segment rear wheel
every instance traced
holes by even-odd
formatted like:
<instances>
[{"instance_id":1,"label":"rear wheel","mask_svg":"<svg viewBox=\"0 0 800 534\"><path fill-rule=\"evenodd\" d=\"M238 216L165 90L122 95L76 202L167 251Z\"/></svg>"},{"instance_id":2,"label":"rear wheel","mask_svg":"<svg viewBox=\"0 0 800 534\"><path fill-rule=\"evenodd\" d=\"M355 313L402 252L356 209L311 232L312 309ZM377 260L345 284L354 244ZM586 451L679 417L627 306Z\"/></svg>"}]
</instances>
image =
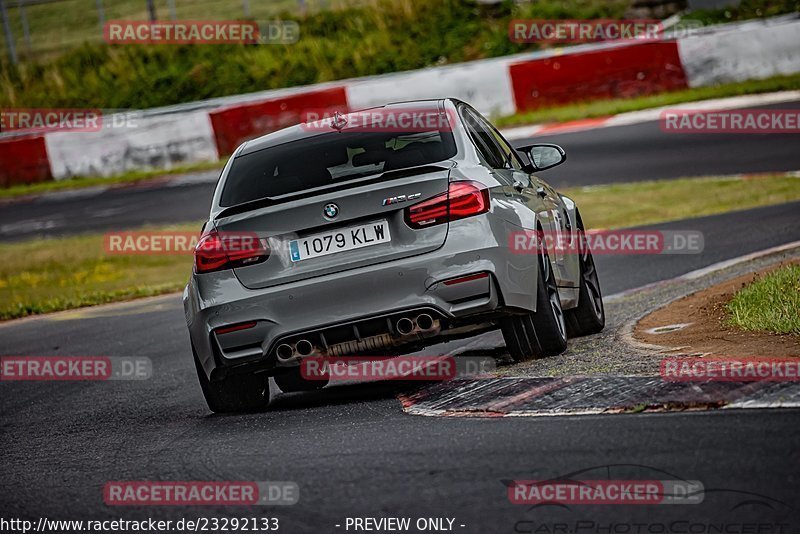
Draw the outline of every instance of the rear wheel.
<instances>
[{"instance_id":1,"label":"rear wheel","mask_svg":"<svg viewBox=\"0 0 800 534\"><path fill-rule=\"evenodd\" d=\"M274 380L282 392L311 391L320 389L327 385L329 381L329 375L325 375L319 380L306 380L301 374L301 367L297 366L289 369L285 372L274 376Z\"/></svg>"},{"instance_id":2,"label":"rear wheel","mask_svg":"<svg viewBox=\"0 0 800 534\"><path fill-rule=\"evenodd\" d=\"M216 413L249 412L260 411L267 408L270 400L269 383L267 375L230 375L220 381L209 381L193 347L193 358L203 394L210 410Z\"/></svg>"},{"instance_id":3,"label":"rear wheel","mask_svg":"<svg viewBox=\"0 0 800 534\"><path fill-rule=\"evenodd\" d=\"M547 254L543 249L538 252L539 264L539 271L537 283L537 305L535 313L508 317L501 322L501 329L509 352L515 361L521 361L559 354L566 349L567 341L565 320L552 267Z\"/></svg>"},{"instance_id":4,"label":"rear wheel","mask_svg":"<svg viewBox=\"0 0 800 534\"><path fill-rule=\"evenodd\" d=\"M592 254L587 241L583 228L579 228L580 248L581 246L579 263L581 272L579 297L577 307L566 311L566 322L569 336L580 336L594 334L603 330L605 322L604 308L600 286Z\"/></svg>"}]
</instances>

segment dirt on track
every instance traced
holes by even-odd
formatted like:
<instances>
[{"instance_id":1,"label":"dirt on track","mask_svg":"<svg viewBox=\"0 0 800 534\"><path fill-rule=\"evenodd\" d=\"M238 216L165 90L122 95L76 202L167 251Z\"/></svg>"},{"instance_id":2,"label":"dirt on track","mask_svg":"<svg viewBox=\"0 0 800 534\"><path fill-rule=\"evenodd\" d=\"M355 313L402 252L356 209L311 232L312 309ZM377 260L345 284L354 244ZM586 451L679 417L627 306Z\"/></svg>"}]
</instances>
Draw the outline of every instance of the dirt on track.
<instances>
[{"instance_id":1,"label":"dirt on track","mask_svg":"<svg viewBox=\"0 0 800 534\"><path fill-rule=\"evenodd\" d=\"M800 264L797 260L780 263L759 271L740 276L677 300L642 318L634 329L633 335L637 341L664 347L665 352L680 354L702 354L741 357L775 357L800 356L800 336L747 331L724 324L728 316L725 306L739 290L768 273L783 266Z\"/></svg>"}]
</instances>

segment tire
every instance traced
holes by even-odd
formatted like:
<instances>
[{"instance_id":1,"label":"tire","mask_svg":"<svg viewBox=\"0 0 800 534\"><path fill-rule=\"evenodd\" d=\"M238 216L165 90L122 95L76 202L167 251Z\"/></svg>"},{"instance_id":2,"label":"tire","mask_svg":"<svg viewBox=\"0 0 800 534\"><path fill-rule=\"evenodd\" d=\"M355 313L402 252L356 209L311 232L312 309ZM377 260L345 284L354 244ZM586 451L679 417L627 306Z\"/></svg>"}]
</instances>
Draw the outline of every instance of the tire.
<instances>
[{"instance_id":1,"label":"tire","mask_svg":"<svg viewBox=\"0 0 800 534\"><path fill-rule=\"evenodd\" d=\"M560 354L567 348L567 338L565 321L552 268L548 255L541 249L537 255L539 259L539 265L537 281L537 305L535 313L511 316L501 321L501 330L511 357L516 361L522 361Z\"/></svg>"},{"instance_id":2,"label":"tire","mask_svg":"<svg viewBox=\"0 0 800 534\"><path fill-rule=\"evenodd\" d=\"M583 336L598 333L603 330L605 323L605 316L601 290L592 254L587 242L583 228L579 227L581 249L579 262L580 266L580 288L578 302L578 306L565 312L568 335L572 337Z\"/></svg>"},{"instance_id":3,"label":"tire","mask_svg":"<svg viewBox=\"0 0 800 534\"><path fill-rule=\"evenodd\" d=\"M193 357L198 377L205 400L210 410L217 413L253 412L266 410L270 401L269 382L266 375L231 375L220 381L211 382L206 375L193 347Z\"/></svg>"},{"instance_id":4,"label":"tire","mask_svg":"<svg viewBox=\"0 0 800 534\"><path fill-rule=\"evenodd\" d=\"M329 376L323 379L317 380L306 380L301 376L300 366L291 368L286 372L273 376L275 382L283 393L303 391L312 391L321 389L329 383Z\"/></svg>"}]
</instances>

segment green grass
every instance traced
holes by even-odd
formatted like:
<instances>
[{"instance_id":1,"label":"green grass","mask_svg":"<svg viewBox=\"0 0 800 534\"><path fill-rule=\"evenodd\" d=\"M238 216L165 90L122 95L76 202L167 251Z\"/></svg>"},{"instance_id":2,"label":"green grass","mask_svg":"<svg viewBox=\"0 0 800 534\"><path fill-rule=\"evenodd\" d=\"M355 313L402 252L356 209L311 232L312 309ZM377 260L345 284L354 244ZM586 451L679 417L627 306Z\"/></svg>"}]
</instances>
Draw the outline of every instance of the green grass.
<instances>
[{"instance_id":1,"label":"green grass","mask_svg":"<svg viewBox=\"0 0 800 534\"><path fill-rule=\"evenodd\" d=\"M296 0L251 1L251 19L261 23L278 18L300 23L300 41L290 45L108 45L103 42L93 1L89 0L66 0L27 6L33 49L29 56L22 40L20 9L10 8L12 28L22 60L19 66L10 65L0 40L0 107L75 107L140 109L229 95L415 69L506 55L540 48L536 43L513 43L508 37L508 24L513 19L623 19L632 0L543 0L485 5L469 0L306 0L307 9L300 11ZM178 19L243 19L242 0L177 0ZM729 12L698 14L706 22L727 21L797 11L800 0L744 0L745 8ZM104 1L106 19L148 20L144 0ZM169 19L167 0L156 0L159 19Z\"/></svg>"},{"instance_id":2,"label":"green grass","mask_svg":"<svg viewBox=\"0 0 800 534\"><path fill-rule=\"evenodd\" d=\"M269 89L297 86L354 77L395 72L489 57L495 57L537 48L537 44L515 43L508 39L507 28L511 18L620 18L630 0L539 0L535 3L518 4L510 1L495 5L481 5L469 0L365 0L364 5L312 12L302 16L291 13L278 14L281 19L297 21L301 27L298 43L286 45L108 45L94 41L72 48L58 56L26 62L17 67L0 64L0 107L78 107L138 109ZM225 18L235 18L241 11L241 0L229 0ZM193 18L215 18L197 7Z\"/></svg>"},{"instance_id":3,"label":"green grass","mask_svg":"<svg viewBox=\"0 0 800 534\"><path fill-rule=\"evenodd\" d=\"M126 256L105 254L103 235L84 235L52 239L39 239L26 242L0 244L0 307L1 320L176 291L184 286L191 270L191 257L187 255ZM610 228L652 223L800 199L800 182L797 178L775 177L749 180L711 179L689 179L569 189L564 191L578 202L584 220L590 228ZM188 223L184 225L152 229L196 232L200 223Z\"/></svg>"},{"instance_id":4,"label":"green grass","mask_svg":"<svg viewBox=\"0 0 800 534\"><path fill-rule=\"evenodd\" d=\"M754 80L683 90L655 95L621 99L598 100L536 110L499 118L495 120L495 124L502 127L542 123L561 122L580 119L610 116L621 113L708 99L800 89L800 74L777 76L759 80Z\"/></svg>"},{"instance_id":5,"label":"green grass","mask_svg":"<svg viewBox=\"0 0 800 534\"><path fill-rule=\"evenodd\" d=\"M23 60L33 57L51 56L81 45L85 42L102 42L103 34L100 26L95 1L91 0L62 0L60 1L26 6L25 13L27 17L31 38L30 55L25 41L22 26L22 11L17 8L8 8L12 31L18 53ZM186 20L212 19L227 20L245 18L242 0L175 0L176 18ZM148 20L148 13L145 0L102 0L105 20ZM250 0L250 18L257 20L269 20L281 13L289 13L297 17L300 13L298 0L271 0L267 2ZM341 1L336 2L309 0L305 2L309 12L316 12L346 4ZM154 0L159 20L170 20L170 13L167 0ZM6 55L6 45L4 40L0 46L0 52Z\"/></svg>"},{"instance_id":6,"label":"green grass","mask_svg":"<svg viewBox=\"0 0 800 534\"><path fill-rule=\"evenodd\" d=\"M685 18L703 21L704 25L723 23L732 21L773 16L791 12L796 12L800 11L800 1L796 0L772 0L768 1L760 0L741 0L738 6L734 6L720 9L700 10L696 10L687 14Z\"/></svg>"},{"instance_id":7,"label":"green grass","mask_svg":"<svg viewBox=\"0 0 800 534\"><path fill-rule=\"evenodd\" d=\"M0 266L0 319L9 319L31 315L177 291L184 286L191 271L192 259L190 255L174 255L134 256L110 255L105 252L103 235L85 235L54 239L38 239L20 243L0 244L0 250L4 259ZM169 227L174 230L198 232L199 223Z\"/></svg>"},{"instance_id":8,"label":"green grass","mask_svg":"<svg viewBox=\"0 0 800 534\"><path fill-rule=\"evenodd\" d=\"M22 10L9 6L8 10L12 32L19 55L23 59L57 56L86 42L101 43L103 37L94 0L61 0L57 2L27 5L25 11L31 38L30 50L23 36ZM354 8L361 12L379 4L374 0L305 0L302 8L300 0L276 0L264 1L250 0L249 18L258 22L286 16L296 19L315 18L328 11L338 12ZM609 13L602 2L596 0L546 1L538 0L538 6L513 6L521 19L527 16L542 18L585 18L605 16L623 16L625 7L631 2L624 0L615 0L614 13ZM769 16L800 10L799 0L743 0L738 7L714 10L699 10L685 16L709 24ZM189 20L208 19L226 20L246 18L242 0L175 0L175 14L177 19ZM144 0L103 0L105 20L147 20L148 14ZM167 20L171 17L168 0L154 0L159 20ZM508 6L495 6L484 11L489 22L510 10L511 1ZM6 45L4 39L0 44L0 53L6 56Z\"/></svg>"},{"instance_id":9,"label":"green grass","mask_svg":"<svg viewBox=\"0 0 800 534\"><path fill-rule=\"evenodd\" d=\"M677 179L561 189L566 195L575 200L580 209L583 220L589 228L617 228L650 224L751 208L800 200L800 178L782 175L774 175L748 179L739 179L726 177ZM541 176L546 180L546 172Z\"/></svg>"},{"instance_id":10,"label":"green grass","mask_svg":"<svg viewBox=\"0 0 800 534\"><path fill-rule=\"evenodd\" d=\"M729 314L727 323L745 330L800 335L800 265L790 265L774 271L755 281L738 292L726 307Z\"/></svg>"},{"instance_id":11,"label":"green grass","mask_svg":"<svg viewBox=\"0 0 800 534\"><path fill-rule=\"evenodd\" d=\"M67 179L29 184L20 184L0 189L0 198L10 198L56 191L76 189L95 186L101 186L124 183L131 183L149 180L164 176L216 169L220 169L225 165L225 160L216 162L200 163L192 165L181 166L166 170L148 170L130 171L110 177L74 177Z\"/></svg>"}]
</instances>

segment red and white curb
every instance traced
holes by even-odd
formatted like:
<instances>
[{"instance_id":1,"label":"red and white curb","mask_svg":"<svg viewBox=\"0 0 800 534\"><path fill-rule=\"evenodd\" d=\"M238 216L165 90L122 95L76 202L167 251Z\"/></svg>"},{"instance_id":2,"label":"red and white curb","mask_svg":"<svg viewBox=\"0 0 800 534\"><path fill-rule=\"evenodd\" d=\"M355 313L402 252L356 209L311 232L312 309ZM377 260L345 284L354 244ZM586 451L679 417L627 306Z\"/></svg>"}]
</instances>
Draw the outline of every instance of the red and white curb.
<instances>
[{"instance_id":1,"label":"red and white curb","mask_svg":"<svg viewBox=\"0 0 800 534\"><path fill-rule=\"evenodd\" d=\"M569 376L564 377L512 377L488 379L456 380L425 387L416 392L399 396L404 412L413 415L445 417L531 417L573 415L590 415L711 409L800 408L800 382L751 382L712 381L700 382L672 382L657 376Z\"/></svg>"},{"instance_id":2,"label":"red and white curb","mask_svg":"<svg viewBox=\"0 0 800 534\"><path fill-rule=\"evenodd\" d=\"M800 408L800 381L776 382L765 381L723 382L671 382L659 376L600 376L522 377L506 377L457 380L425 386L414 392L397 396L405 413L413 415L459 417L524 417L610 414L719 408L723 409ZM603 301L608 303L670 283L693 280L753 260L790 251L800 250L800 240L713 264L668 280L664 280L608 296ZM636 346L630 335L633 323L627 323L620 330L631 346Z\"/></svg>"}]
</instances>

